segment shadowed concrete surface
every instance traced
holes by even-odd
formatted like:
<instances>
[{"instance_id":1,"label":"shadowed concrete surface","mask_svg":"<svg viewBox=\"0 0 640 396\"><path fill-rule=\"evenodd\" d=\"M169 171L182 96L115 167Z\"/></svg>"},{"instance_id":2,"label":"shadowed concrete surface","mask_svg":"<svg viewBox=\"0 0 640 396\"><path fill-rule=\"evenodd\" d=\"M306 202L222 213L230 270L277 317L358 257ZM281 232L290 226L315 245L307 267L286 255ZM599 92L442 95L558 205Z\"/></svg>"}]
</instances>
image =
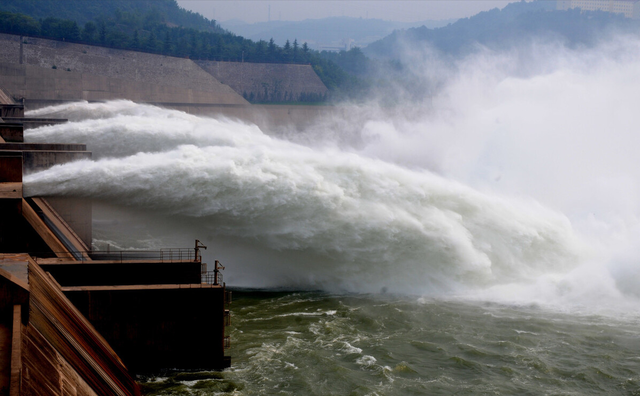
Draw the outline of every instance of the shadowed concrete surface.
<instances>
[{"instance_id":1,"label":"shadowed concrete surface","mask_svg":"<svg viewBox=\"0 0 640 396\"><path fill-rule=\"evenodd\" d=\"M228 85L244 97L257 101L297 101L306 99L310 101L322 99L329 91L314 71L311 65L255 63L241 62L196 61L197 64L221 82Z\"/></svg>"},{"instance_id":2,"label":"shadowed concrete surface","mask_svg":"<svg viewBox=\"0 0 640 396\"><path fill-rule=\"evenodd\" d=\"M0 62L15 65L35 66L39 71L27 67L25 75L27 79L23 85L24 97L35 99L34 93L38 93L41 99L83 100L101 100L114 99L108 94L134 95L130 97L120 97L126 99L156 102L193 102L235 104L248 104L245 100L228 86L222 84L189 59L180 58L57 41L30 37L22 37L14 35L0 34ZM12 87L9 80L6 85L0 84L15 96L21 94L15 91L22 81ZM14 73L15 80L20 80L21 73L18 69L9 73ZM75 73L71 79L62 72Z\"/></svg>"}]
</instances>

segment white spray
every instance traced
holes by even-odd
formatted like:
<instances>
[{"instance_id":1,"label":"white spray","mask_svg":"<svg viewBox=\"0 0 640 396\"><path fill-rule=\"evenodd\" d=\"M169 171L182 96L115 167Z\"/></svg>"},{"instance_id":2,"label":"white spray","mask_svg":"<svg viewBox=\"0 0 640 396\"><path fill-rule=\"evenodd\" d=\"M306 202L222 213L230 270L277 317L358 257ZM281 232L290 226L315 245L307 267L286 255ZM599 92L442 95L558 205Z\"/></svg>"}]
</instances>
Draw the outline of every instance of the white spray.
<instances>
[{"instance_id":1,"label":"white spray","mask_svg":"<svg viewBox=\"0 0 640 396\"><path fill-rule=\"evenodd\" d=\"M371 117L360 130L365 146L350 149L320 148L271 137L252 125L194 116L174 111L120 101L101 104L69 104L32 112L30 116L59 115L73 120L68 124L41 128L27 133L29 141L86 142L99 160L76 162L28 176L25 181L27 193L84 196L148 212L157 220L144 233L152 237L159 221L178 234L189 228L219 241L218 252L230 251L227 282L242 286L323 288L327 290L378 291L421 293L480 293L485 298L502 298L514 300L579 299L595 290L614 300L633 289L636 263L638 161L631 148L637 146L634 118L640 82L633 72L640 66L638 44L625 47L625 56L601 56L602 49L578 53L555 53L560 60L529 77L514 77L506 71L510 56L482 56L466 60L461 72L434 101L430 110L417 119ZM127 234L118 241L122 246L138 246ZM359 117L370 110L361 107Z\"/></svg>"}]
</instances>

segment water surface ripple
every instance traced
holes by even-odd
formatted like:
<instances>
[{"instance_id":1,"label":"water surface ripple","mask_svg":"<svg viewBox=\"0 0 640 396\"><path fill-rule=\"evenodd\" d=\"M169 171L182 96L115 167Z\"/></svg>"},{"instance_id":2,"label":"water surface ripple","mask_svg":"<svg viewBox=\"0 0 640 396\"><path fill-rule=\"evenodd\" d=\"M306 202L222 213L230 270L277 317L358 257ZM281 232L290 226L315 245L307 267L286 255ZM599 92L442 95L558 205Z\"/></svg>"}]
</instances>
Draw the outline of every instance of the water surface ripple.
<instances>
[{"instance_id":1,"label":"water surface ripple","mask_svg":"<svg viewBox=\"0 0 640 396\"><path fill-rule=\"evenodd\" d=\"M332 295L310 292L288 293L236 291L233 306L233 324L231 330L233 367L212 379L186 381L176 377L148 379L158 395L181 394L208 395L227 393L242 395L426 395L474 394L565 395L640 394L640 366L639 319L573 315L548 310L535 305L505 305L485 302L451 301L381 295Z\"/></svg>"}]
</instances>

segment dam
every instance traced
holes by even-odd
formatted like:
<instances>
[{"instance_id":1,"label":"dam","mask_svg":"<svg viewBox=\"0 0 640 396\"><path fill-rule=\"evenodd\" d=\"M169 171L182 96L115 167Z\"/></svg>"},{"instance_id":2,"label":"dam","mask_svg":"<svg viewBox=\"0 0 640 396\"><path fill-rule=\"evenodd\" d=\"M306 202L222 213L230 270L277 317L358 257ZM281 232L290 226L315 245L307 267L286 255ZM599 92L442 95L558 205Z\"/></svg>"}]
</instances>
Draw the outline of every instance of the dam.
<instances>
[{"instance_id":1,"label":"dam","mask_svg":"<svg viewBox=\"0 0 640 396\"><path fill-rule=\"evenodd\" d=\"M154 251L99 251L92 248L92 206L90 201L75 198L24 196L22 185L23 175L59 164L92 157L84 144L23 143L24 125L60 123L65 120L25 119L21 104L0 105L8 123L0 123L0 249L0 395L140 395L135 375L177 368L183 370L220 370L230 366L230 357L224 355L230 339L225 336L225 328L230 322L231 295L226 289L221 272L222 265L216 261L211 270L203 261L200 251L207 248L198 240L192 248L173 248Z\"/></svg>"},{"instance_id":2,"label":"dam","mask_svg":"<svg viewBox=\"0 0 640 396\"><path fill-rule=\"evenodd\" d=\"M136 376L169 370L221 370L231 366L231 358L225 354L231 342L224 329L230 324L231 293L227 290L221 271L225 267L216 260L207 266L200 252L207 247L197 239L192 247L140 251L96 250L92 245L92 203L88 199L60 196L24 196L23 176L75 161L93 158L84 143L24 142L24 129L64 123L65 119L25 117L25 108L31 110L74 101L103 102L119 98L197 114L239 120L271 130L282 128L302 129L318 118L340 111L329 106L289 105L251 105L248 96L269 99L325 97L328 91L309 65L268 65L207 62L19 36L0 34L0 213L0 292L4 297L0 306L0 396L85 394L90 395L140 395Z\"/></svg>"}]
</instances>

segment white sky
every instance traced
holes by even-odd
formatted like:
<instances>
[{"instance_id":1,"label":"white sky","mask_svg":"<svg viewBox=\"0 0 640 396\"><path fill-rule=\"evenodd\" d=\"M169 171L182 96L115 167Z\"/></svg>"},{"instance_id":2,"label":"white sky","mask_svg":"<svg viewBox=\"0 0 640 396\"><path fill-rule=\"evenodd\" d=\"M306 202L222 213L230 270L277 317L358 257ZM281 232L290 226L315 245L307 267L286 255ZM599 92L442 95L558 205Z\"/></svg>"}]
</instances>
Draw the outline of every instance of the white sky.
<instances>
[{"instance_id":1,"label":"white sky","mask_svg":"<svg viewBox=\"0 0 640 396\"><path fill-rule=\"evenodd\" d=\"M306 1L296 0L275 1L261 0L178 0L178 4L182 7L199 13L210 19L215 19L220 22L232 19L238 19L250 23L267 21L269 17L269 5L270 9L271 20L294 21L308 19L317 19L335 16L362 17L404 22L461 18L474 15L481 11L488 10L496 7L501 8L514 0L420 0L406 1L368 0L353 1L349 0L340 1L330 0L310 0Z\"/></svg>"}]
</instances>

